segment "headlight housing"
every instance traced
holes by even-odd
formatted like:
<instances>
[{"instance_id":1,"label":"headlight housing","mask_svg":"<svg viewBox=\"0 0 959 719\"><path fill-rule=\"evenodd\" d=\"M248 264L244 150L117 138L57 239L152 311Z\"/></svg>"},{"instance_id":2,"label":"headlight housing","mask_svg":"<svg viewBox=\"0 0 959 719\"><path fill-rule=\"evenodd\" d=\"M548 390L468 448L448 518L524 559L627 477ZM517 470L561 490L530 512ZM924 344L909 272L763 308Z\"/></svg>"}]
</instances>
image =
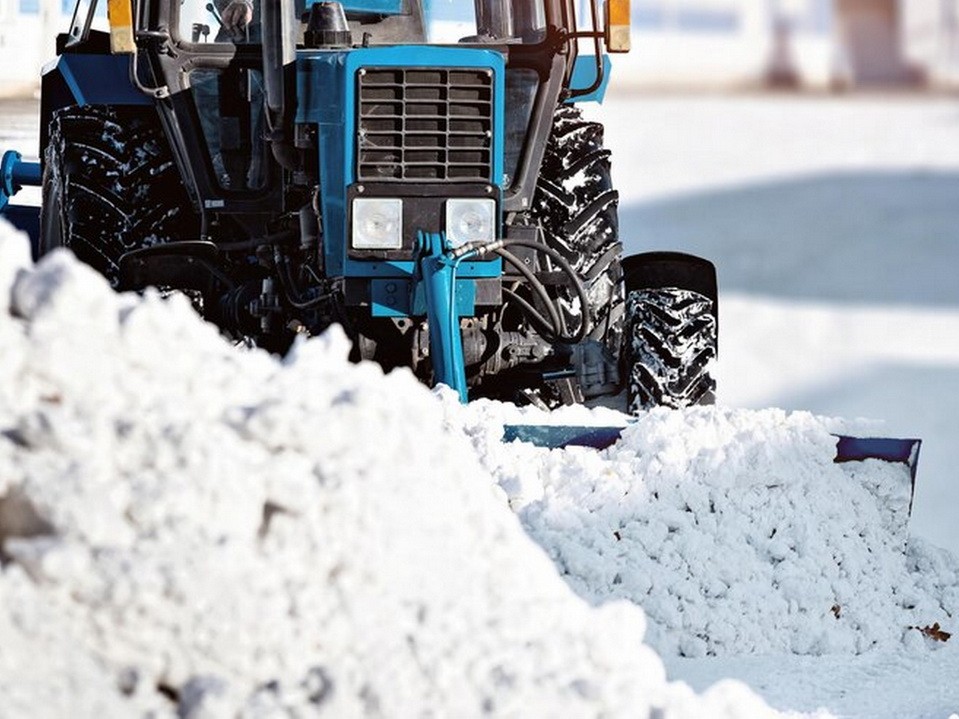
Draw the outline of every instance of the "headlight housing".
<instances>
[{"instance_id":1,"label":"headlight housing","mask_svg":"<svg viewBox=\"0 0 959 719\"><path fill-rule=\"evenodd\" d=\"M355 198L352 203L352 225L351 240L353 249L370 250L398 250L402 248L403 206L402 200L393 198Z\"/></svg>"},{"instance_id":2,"label":"headlight housing","mask_svg":"<svg viewBox=\"0 0 959 719\"><path fill-rule=\"evenodd\" d=\"M492 199L480 198L478 199L449 199L446 204L446 236L451 246L455 248L471 242L490 242L494 240L496 228L495 216L496 202Z\"/></svg>"}]
</instances>

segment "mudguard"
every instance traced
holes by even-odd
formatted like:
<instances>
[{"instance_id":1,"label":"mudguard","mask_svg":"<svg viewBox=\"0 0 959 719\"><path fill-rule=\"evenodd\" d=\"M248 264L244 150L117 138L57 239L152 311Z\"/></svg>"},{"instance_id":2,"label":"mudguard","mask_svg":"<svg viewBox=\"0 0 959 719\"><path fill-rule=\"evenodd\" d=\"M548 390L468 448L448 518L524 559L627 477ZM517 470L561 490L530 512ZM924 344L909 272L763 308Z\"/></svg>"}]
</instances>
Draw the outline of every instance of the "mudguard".
<instances>
[{"instance_id":1,"label":"mudguard","mask_svg":"<svg viewBox=\"0 0 959 719\"><path fill-rule=\"evenodd\" d=\"M640 290L674 287L699 293L712 301L714 315L718 321L718 286L716 269L713 263L703 258L679 252L649 252L626 256L622 261L625 287L627 293Z\"/></svg>"}]
</instances>

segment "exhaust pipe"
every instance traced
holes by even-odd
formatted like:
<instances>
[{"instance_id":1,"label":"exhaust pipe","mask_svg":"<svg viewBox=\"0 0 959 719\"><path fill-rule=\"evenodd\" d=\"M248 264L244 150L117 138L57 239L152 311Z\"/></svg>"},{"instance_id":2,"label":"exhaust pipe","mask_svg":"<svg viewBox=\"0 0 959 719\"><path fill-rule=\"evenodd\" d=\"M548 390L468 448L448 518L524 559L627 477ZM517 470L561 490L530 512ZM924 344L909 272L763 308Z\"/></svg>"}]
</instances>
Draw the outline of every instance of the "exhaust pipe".
<instances>
[{"instance_id":1,"label":"exhaust pipe","mask_svg":"<svg viewBox=\"0 0 959 719\"><path fill-rule=\"evenodd\" d=\"M296 18L293 0L263 0L261 11L263 72L266 112L270 115L272 132L269 137L274 157L285 169L295 170L296 150L288 140L291 135L291 110L294 105L293 95L296 29L293 24Z\"/></svg>"}]
</instances>

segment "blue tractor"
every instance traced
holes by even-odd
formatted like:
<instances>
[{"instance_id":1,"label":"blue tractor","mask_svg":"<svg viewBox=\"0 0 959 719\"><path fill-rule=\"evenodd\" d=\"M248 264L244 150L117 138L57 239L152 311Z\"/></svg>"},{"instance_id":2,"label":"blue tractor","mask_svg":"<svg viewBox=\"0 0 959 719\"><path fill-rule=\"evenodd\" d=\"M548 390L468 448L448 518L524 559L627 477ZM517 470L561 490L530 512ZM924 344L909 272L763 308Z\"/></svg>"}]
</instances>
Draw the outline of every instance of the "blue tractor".
<instances>
[{"instance_id":1,"label":"blue tractor","mask_svg":"<svg viewBox=\"0 0 959 719\"><path fill-rule=\"evenodd\" d=\"M65 246L122 290L151 286L187 294L201 313L234 339L283 353L298 334L317 334L336 322L352 337L354 358L410 368L425 382L448 384L464 400L482 396L552 406L625 392L629 410L710 403L715 386L708 369L717 351L716 269L706 260L675 252L651 252L623 258L617 223L617 201L601 124L585 120L575 102L601 100L611 65L604 53L629 50L629 0L527 0L353 0L296 4L294 0L107 0L108 28L96 29L97 0L78 0L69 30L57 38L57 58L42 75L40 163L9 150L0 161L0 212L30 232L36 257ZM608 446L624 427L508 426L504 436L548 446ZM836 461L875 459L905 463L914 486L919 440L838 437ZM43 186L40 208L9 205L10 196L27 184Z\"/></svg>"},{"instance_id":2,"label":"blue tractor","mask_svg":"<svg viewBox=\"0 0 959 719\"><path fill-rule=\"evenodd\" d=\"M35 255L65 246L123 290L155 286L188 294L201 314L235 338L282 353L300 333L315 334L338 322L352 338L354 358L410 368L425 382L449 384L464 399L481 396L553 406L626 391L631 408L711 402L714 386L708 367L716 352L717 300L715 269L705 260L678 253L648 253L623 260L617 222L617 201L601 124L586 120L576 103L601 100L611 65L606 54L629 50L629 0L504 0L349 0L300 4L284 0L108 0L108 29L95 29L97 0L78 0L69 30L57 38L58 57L42 75L41 164L6 153L0 205L22 184L42 184Z\"/></svg>"}]
</instances>

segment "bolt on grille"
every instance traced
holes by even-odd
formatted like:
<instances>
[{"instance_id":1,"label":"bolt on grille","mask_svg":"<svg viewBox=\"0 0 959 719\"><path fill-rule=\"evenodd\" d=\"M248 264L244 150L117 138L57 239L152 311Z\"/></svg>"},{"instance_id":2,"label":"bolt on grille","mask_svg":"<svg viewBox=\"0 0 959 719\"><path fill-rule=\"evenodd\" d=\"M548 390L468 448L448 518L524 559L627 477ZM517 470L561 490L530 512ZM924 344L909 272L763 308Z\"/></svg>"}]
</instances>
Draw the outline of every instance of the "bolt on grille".
<instances>
[{"instance_id":1,"label":"bolt on grille","mask_svg":"<svg viewBox=\"0 0 959 719\"><path fill-rule=\"evenodd\" d=\"M488 182L492 179L493 79L491 71L477 68L443 68L389 67L360 69L358 100L357 176L359 180L458 181L477 181Z\"/></svg>"}]
</instances>

